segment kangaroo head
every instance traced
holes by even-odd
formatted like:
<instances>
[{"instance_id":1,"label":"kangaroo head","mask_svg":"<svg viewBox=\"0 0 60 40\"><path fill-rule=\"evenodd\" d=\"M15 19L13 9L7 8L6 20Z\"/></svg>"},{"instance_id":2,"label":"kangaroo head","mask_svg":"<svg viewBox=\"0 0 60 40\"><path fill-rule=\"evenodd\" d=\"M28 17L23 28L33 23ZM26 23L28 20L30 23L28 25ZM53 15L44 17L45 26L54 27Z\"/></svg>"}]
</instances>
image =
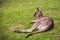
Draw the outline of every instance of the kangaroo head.
<instances>
[{"instance_id":1,"label":"kangaroo head","mask_svg":"<svg viewBox=\"0 0 60 40\"><path fill-rule=\"evenodd\" d=\"M37 11L40 11L39 7L37 7Z\"/></svg>"},{"instance_id":2,"label":"kangaroo head","mask_svg":"<svg viewBox=\"0 0 60 40\"><path fill-rule=\"evenodd\" d=\"M34 15L35 16L38 18L42 16L43 16L42 12L38 6Z\"/></svg>"},{"instance_id":3,"label":"kangaroo head","mask_svg":"<svg viewBox=\"0 0 60 40\"><path fill-rule=\"evenodd\" d=\"M36 13L40 16L42 16L43 15L41 10L38 6L37 8L37 12Z\"/></svg>"}]
</instances>

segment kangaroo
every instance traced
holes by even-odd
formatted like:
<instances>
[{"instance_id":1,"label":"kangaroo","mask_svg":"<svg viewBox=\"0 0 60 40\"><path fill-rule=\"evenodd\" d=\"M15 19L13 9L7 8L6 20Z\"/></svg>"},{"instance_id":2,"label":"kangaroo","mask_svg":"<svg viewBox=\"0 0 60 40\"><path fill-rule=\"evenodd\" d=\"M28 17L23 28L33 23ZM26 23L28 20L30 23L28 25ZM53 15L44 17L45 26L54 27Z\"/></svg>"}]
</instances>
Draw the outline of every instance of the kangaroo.
<instances>
[{"instance_id":1,"label":"kangaroo","mask_svg":"<svg viewBox=\"0 0 60 40\"><path fill-rule=\"evenodd\" d=\"M25 33L31 33L27 35L26 38L27 38L32 35L35 34L44 32L48 31L54 27L54 20L52 18L45 16L43 16L42 12L38 7L34 15L35 17L36 15L36 19L30 22L34 23L32 27L30 29L24 30L15 30L15 32L22 33L20 32ZM37 29L37 31L35 32L31 32L34 30Z\"/></svg>"}]
</instances>

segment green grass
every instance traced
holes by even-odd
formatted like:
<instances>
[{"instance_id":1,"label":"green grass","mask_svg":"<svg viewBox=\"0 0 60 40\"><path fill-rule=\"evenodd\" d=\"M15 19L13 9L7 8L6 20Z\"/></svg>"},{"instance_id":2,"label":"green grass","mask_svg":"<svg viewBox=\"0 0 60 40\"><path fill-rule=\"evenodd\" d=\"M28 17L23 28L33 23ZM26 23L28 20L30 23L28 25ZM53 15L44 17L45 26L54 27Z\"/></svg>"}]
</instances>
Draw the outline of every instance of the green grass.
<instances>
[{"instance_id":1,"label":"green grass","mask_svg":"<svg viewBox=\"0 0 60 40\"><path fill-rule=\"evenodd\" d=\"M59 36L60 34L60 0L0 0L0 10L1 8L0 13L0 40L55 40L58 34ZM44 15L44 16L48 16L53 18L55 23L54 29L53 29L50 31L43 33L41 33L33 35L26 39L25 36L28 34L20 33L9 32L8 29L12 26L19 24L23 24L25 27L19 29L27 29L31 27L33 25L30 24L30 20L31 22L34 18L33 15L37 7L40 7ZM49 34L49 32L50 32L50 33Z\"/></svg>"}]
</instances>

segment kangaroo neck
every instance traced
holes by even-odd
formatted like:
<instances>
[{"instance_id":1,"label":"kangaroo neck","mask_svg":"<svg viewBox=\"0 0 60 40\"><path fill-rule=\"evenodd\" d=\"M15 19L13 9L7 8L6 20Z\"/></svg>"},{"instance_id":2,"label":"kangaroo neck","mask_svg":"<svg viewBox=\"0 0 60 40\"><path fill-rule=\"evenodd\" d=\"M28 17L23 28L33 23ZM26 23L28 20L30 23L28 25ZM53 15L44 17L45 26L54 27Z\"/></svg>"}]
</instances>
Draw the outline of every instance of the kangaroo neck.
<instances>
[{"instance_id":1,"label":"kangaroo neck","mask_svg":"<svg viewBox=\"0 0 60 40\"><path fill-rule=\"evenodd\" d=\"M40 16L37 18L35 19L39 19L44 16Z\"/></svg>"}]
</instances>

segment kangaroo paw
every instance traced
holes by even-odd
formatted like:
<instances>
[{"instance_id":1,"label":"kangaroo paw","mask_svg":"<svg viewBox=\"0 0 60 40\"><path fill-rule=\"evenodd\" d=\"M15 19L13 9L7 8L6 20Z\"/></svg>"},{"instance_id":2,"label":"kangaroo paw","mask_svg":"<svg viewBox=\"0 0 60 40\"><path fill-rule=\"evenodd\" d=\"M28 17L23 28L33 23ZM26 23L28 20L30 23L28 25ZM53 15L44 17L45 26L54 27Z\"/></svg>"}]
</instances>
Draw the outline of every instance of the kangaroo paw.
<instances>
[{"instance_id":1,"label":"kangaroo paw","mask_svg":"<svg viewBox=\"0 0 60 40\"><path fill-rule=\"evenodd\" d=\"M21 31L20 30L16 30L13 32L21 33Z\"/></svg>"}]
</instances>

